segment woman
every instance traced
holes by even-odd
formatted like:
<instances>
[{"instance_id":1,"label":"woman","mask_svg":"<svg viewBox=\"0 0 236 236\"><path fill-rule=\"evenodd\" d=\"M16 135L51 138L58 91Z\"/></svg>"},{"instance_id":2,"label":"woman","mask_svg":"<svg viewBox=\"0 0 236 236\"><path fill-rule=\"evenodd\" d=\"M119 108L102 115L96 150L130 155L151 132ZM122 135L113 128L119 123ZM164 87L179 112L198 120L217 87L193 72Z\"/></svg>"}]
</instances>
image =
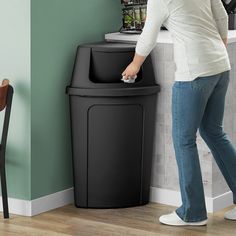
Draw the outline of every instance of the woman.
<instances>
[{"instance_id":1,"label":"woman","mask_svg":"<svg viewBox=\"0 0 236 236\"><path fill-rule=\"evenodd\" d=\"M162 223L170 225L207 225L207 217L199 158L196 143L196 134L198 127L200 134L210 149L226 181L233 193L233 203L236 204L236 150L224 131L222 127L224 109L225 97L229 82L229 72L231 68L226 48L228 28L228 17L221 0L148 0L147 9L147 16L145 25L137 43L133 60L123 72L124 80L134 76L139 72L140 68L146 57L156 45L156 41L161 25L164 25L170 32L174 41L174 57L176 66L175 79L172 89L172 135L179 175L179 181L182 201L182 205L170 214L163 215L158 219ZM226 219L236 220L236 207L224 215Z\"/></svg>"}]
</instances>

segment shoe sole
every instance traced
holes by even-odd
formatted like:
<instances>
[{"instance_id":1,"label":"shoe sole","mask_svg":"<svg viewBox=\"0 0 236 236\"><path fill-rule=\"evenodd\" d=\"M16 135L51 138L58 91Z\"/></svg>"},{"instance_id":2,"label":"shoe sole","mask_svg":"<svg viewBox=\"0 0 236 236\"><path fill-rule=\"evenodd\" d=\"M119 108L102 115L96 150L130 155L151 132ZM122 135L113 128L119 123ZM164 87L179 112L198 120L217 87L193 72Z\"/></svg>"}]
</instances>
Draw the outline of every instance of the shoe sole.
<instances>
[{"instance_id":1,"label":"shoe sole","mask_svg":"<svg viewBox=\"0 0 236 236\"><path fill-rule=\"evenodd\" d=\"M173 226L205 226L208 224L190 224L192 223L186 224L173 224L165 223L161 222L161 224Z\"/></svg>"},{"instance_id":2,"label":"shoe sole","mask_svg":"<svg viewBox=\"0 0 236 236\"><path fill-rule=\"evenodd\" d=\"M163 222L159 220L159 222L166 225L179 226L203 226L207 225L207 221L205 222L200 222L202 223L198 222L188 222L182 223L176 224L178 223L175 224Z\"/></svg>"},{"instance_id":3,"label":"shoe sole","mask_svg":"<svg viewBox=\"0 0 236 236\"><path fill-rule=\"evenodd\" d=\"M234 221L236 221L236 219L232 218L223 217L225 218L223 219Z\"/></svg>"}]
</instances>

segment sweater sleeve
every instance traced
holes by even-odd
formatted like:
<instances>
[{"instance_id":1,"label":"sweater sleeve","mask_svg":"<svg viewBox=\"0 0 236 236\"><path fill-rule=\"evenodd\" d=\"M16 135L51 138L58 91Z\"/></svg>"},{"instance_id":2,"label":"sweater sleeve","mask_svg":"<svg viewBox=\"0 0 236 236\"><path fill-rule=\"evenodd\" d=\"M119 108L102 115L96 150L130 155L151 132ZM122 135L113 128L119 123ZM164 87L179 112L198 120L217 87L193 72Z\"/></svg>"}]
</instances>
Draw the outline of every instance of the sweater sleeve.
<instances>
[{"instance_id":1,"label":"sweater sleeve","mask_svg":"<svg viewBox=\"0 0 236 236\"><path fill-rule=\"evenodd\" d=\"M228 34L228 15L225 9L221 0L211 0L211 6L213 17L216 23L218 29L219 35L220 33L221 38L227 38Z\"/></svg>"},{"instance_id":2,"label":"sweater sleeve","mask_svg":"<svg viewBox=\"0 0 236 236\"><path fill-rule=\"evenodd\" d=\"M147 56L152 50L155 47L158 34L161 26L167 18L169 14L168 9L166 5L163 0L148 0L147 5L147 11L145 23L142 32L139 37L136 45L136 49L135 50L137 54L143 56Z\"/></svg>"}]
</instances>

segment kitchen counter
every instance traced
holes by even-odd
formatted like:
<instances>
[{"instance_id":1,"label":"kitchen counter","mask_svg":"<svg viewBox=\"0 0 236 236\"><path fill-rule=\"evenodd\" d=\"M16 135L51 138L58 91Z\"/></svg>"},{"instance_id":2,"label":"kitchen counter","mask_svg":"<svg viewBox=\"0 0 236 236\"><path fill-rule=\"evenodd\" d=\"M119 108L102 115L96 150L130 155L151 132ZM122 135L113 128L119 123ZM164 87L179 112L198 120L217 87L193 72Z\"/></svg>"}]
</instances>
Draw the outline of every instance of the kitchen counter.
<instances>
[{"instance_id":1,"label":"kitchen counter","mask_svg":"<svg viewBox=\"0 0 236 236\"><path fill-rule=\"evenodd\" d=\"M154 69L156 77L156 82L160 84L161 90L158 95L157 108L155 140L155 150L153 159L153 163L150 201L177 206L181 205L181 201L179 189L178 174L174 151L171 134L172 127L171 126L172 119L171 114L171 100L172 86L174 81L175 65L173 58L173 42L169 31L161 31L158 36L157 40L157 44L150 54L154 63ZM233 204L232 194L217 166L209 149L201 137L198 131L197 136L197 144L198 148L203 180L207 208L208 212L213 212ZM231 64L230 82L225 104L224 128L232 142L236 145L236 70L236 30L229 31L227 48ZM136 43L140 34L133 35L115 32L104 35L106 41L115 41L127 43Z\"/></svg>"},{"instance_id":2,"label":"kitchen counter","mask_svg":"<svg viewBox=\"0 0 236 236\"><path fill-rule=\"evenodd\" d=\"M105 34L105 38L107 41L111 41L128 42L137 42L139 35L140 34L127 34L116 32L112 33ZM162 43L173 44L173 40L172 40L170 32L165 30L161 30L157 38L157 43ZM236 42L236 30L229 30L228 35L228 43L231 43Z\"/></svg>"}]
</instances>

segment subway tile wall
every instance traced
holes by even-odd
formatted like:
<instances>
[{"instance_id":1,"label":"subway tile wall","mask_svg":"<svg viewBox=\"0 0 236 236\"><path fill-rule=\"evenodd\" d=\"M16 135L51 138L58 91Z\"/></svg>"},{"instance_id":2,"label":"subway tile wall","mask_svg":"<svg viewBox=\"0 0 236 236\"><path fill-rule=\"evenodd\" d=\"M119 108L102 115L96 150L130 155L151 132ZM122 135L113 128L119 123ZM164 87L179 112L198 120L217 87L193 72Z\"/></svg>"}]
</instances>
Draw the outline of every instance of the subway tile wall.
<instances>
[{"instance_id":1,"label":"subway tile wall","mask_svg":"<svg viewBox=\"0 0 236 236\"><path fill-rule=\"evenodd\" d=\"M174 150L171 133L172 129L171 101L172 91L172 86L174 82L175 64L173 58L173 44L164 44L158 43L151 53L151 56L156 66L155 67L156 82L161 85L161 90L158 95L155 134L154 152L152 170L151 186L166 189L179 191L179 185L177 163L176 163ZM222 194L230 190L223 177L212 155L210 150L197 131L197 143L202 173L205 196L210 197L214 197ZM230 43L227 48L231 63L230 82L228 91L226 97L224 123L224 129L235 146L236 144L236 77L236 43Z\"/></svg>"}]
</instances>

